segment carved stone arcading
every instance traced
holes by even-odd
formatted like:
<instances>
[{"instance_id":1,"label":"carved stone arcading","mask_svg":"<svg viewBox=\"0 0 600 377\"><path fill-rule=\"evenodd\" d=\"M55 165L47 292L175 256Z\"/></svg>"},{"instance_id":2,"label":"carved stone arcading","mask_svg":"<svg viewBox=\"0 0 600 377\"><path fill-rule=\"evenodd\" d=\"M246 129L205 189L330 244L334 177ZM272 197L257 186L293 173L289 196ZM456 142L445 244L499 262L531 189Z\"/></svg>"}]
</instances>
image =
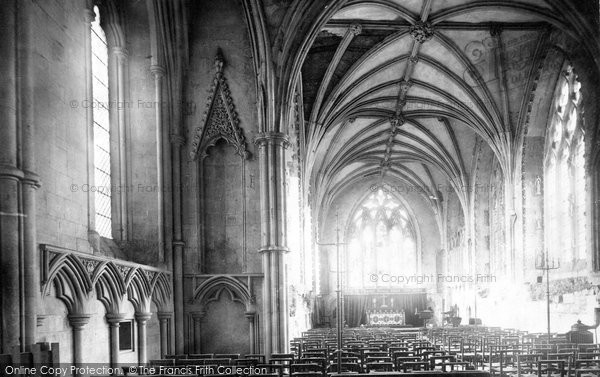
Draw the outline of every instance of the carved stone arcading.
<instances>
[{"instance_id":1,"label":"carved stone arcading","mask_svg":"<svg viewBox=\"0 0 600 377\"><path fill-rule=\"evenodd\" d=\"M127 276L131 268L126 266L121 265L117 265L117 269L119 272L124 282L125 280L126 282Z\"/></svg>"},{"instance_id":2,"label":"carved stone arcading","mask_svg":"<svg viewBox=\"0 0 600 377\"><path fill-rule=\"evenodd\" d=\"M65 303L70 313L80 313L92 291L101 292L113 292L115 295L110 295L101 300L107 309L117 307L126 294L129 298L149 302L153 299L163 305L167 305L172 294L171 279L171 273L168 271L117 259L95 256L53 246L41 244L42 276L42 295L46 296L50 294L51 287L54 285L56 297ZM135 283L139 277L131 271L140 271L144 276L149 284L143 284Z\"/></svg>"},{"instance_id":3,"label":"carved stone arcading","mask_svg":"<svg viewBox=\"0 0 600 377\"><path fill-rule=\"evenodd\" d=\"M218 140L223 139L233 146L241 157L245 159L249 157L244 136L239 125L239 121L227 82L223 73L224 61L220 52L218 52L215 60L214 67L216 72L210 89L205 111L202 116L200 126L195 129L193 138L191 144L190 159L193 160L200 156L201 160L206 157L208 148L216 144Z\"/></svg>"},{"instance_id":4,"label":"carved stone arcading","mask_svg":"<svg viewBox=\"0 0 600 377\"><path fill-rule=\"evenodd\" d=\"M418 21L410 27L410 33L414 40L420 43L424 43L433 37L434 33L434 27L428 22Z\"/></svg>"},{"instance_id":5,"label":"carved stone arcading","mask_svg":"<svg viewBox=\"0 0 600 377\"><path fill-rule=\"evenodd\" d=\"M82 263L90 277L92 276L96 268L99 264L100 262L97 260L87 259L83 259L82 257Z\"/></svg>"}]
</instances>

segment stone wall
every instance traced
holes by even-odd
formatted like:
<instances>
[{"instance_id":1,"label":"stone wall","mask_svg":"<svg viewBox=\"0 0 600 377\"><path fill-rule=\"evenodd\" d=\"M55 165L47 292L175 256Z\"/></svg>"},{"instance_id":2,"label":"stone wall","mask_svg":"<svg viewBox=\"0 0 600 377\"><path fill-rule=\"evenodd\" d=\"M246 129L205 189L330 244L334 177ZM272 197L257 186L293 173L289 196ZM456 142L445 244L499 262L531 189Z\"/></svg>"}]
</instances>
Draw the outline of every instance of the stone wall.
<instances>
[{"instance_id":1,"label":"stone wall","mask_svg":"<svg viewBox=\"0 0 600 377\"><path fill-rule=\"evenodd\" d=\"M241 274L262 272L261 256L258 252L260 244L260 222L259 177L257 149L253 142L258 132L255 73L250 42L242 5L239 0L227 0L216 2L194 2L189 10L190 24L190 52L185 101L188 109L185 120L187 139L192 140L206 128L214 127L215 132L237 128L244 141L235 146L221 138L215 144L199 151L197 159L184 161L182 168L182 175L189 190L184 191L183 199L185 251L184 256L184 274ZM209 302L200 302L191 297L193 290L187 290L186 311L191 329L194 325L194 317L201 311L200 338L190 331L186 344L188 350L219 353L229 352L248 353L250 349L249 324L243 313L249 309L242 304L231 300L225 292ZM218 87L209 92L216 76L215 59L219 53L222 57L222 73L230 91L228 95L239 120L239 125L234 125L226 113L224 118L211 111L209 97L214 94L215 101L220 101ZM251 286L256 308L261 309L260 287ZM240 155L239 147L247 152L246 156ZM185 148L191 148L190 142Z\"/></svg>"},{"instance_id":2,"label":"stone wall","mask_svg":"<svg viewBox=\"0 0 600 377\"><path fill-rule=\"evenodd\" d=\"M35 210L38 244L47 244L74 251L120 258L143 263L158 264L156 243L157 225L157 190L146 190L145 186L156 187L155 121L153 104L154 82L149 70L150 40L148 16L145 2L128 3L121 9L125 39L128 61L125 72L125 98L118 102L112 91L110 107L112 122L122 108L126 115L125 135L128 154L121 157L126 160L127 181L120 182L120 187L109 187L117 196L120 189L128 193L126 228L130 231L127 239L103 240L97 245L89 235L88 218L95 215L88 212L88 191L99 189L88 181L86 110L91 106L96 106L86 95L85 32L84 1L31 2L29 17L34 28L31 41L32 59L34 141L36 158L35 171L40 177L41 187L36 191L37 206ZM73 358L72 332L64 304L57 300L54 292L42 299L38 313L41 325L38 329L37 341L60 343L60 362L71 362ZM94 347L86 347L83 356L84 362L109 362L109 330L105 317L106 311L100 301L92 299L89 309L90 321L83 330L85 345L94 343ZM120 355L123 362L137 362L137 350ZM158 337L158 328L155 322L148 329L149 340ZM152 359L159 356L158 341L147 352ZM115 59L113 55L109 68L114 82ZM133 319L133 307L129 307L127 319ZM117 132L113 132L112 144L117 145Z\"/></svg>"}]
</instances>

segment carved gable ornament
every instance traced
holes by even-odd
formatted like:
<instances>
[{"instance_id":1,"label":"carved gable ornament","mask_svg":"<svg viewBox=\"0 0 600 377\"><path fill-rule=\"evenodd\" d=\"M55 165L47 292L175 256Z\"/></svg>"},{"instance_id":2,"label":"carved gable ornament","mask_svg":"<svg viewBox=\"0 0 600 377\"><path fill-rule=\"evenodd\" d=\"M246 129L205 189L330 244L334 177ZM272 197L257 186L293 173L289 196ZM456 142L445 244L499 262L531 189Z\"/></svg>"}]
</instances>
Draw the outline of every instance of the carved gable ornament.
<instances>
[{"instance_id":1,"label":"carved gable ornament","mask_svg":"<svg viewBox=\"0 0 600 377\"><path fill-rule=\"evenodd\" d=\"M190 159L193 160L199 157L201 160L206 157L208 148L215 145L219 139L223 139L235 148L236 152L244 159L249 158L249 153L246 149L246 143L241 129L239 126L239 121L227 82L224 76L223 71L224 61L220 51L218 50L214 65L216 72L210 89L205 111L202 116L201 125L194 130L194 135L192 141L190 155Z\"/></svg>"}]
</instances>

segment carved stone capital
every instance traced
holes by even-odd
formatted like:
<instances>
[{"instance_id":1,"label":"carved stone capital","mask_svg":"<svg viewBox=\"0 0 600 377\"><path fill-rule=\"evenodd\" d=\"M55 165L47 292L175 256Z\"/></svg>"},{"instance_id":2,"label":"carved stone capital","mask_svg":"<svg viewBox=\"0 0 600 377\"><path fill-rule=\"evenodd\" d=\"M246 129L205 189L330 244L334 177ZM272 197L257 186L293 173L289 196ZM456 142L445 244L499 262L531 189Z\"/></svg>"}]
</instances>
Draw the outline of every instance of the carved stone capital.
<instances>
[{"instance_id":1,"label":"carved stone capital","mask_svg":"<svg viewBox=\"0 0 600 377\"><path fill-rule=\"evenodd\" d=\"M24 173L22 170L10 165L0 164L0 179L13 179L18 181L24 178Z\"/></svg>"},{"instance_id":2,"label":"carved stone capital","mask_svg":"<svg viewBox=\"0 0 600 377\"><path fill-rule=\"evenodd\" d=\"M279 246L264 246L266 247L262 247L258 250L260 254L264 253L285 253L289 252L289 249L287 247Z\"/></svg>"},{"instance_id":3,"label":"carved stone capital","mask_svg":"<svg viewBox=\"0 0 600 377\"><path fill-rule=\"evenodd\" d=\"M71 326L74 330L81 330L89 321L91 316L88 314L69 314L68 317L69 322Z\"/></svg>"},{"instance_id":4,"label":"carved stone capital","mask_svg":"<svg viewBox=\"0 0 600 377\"><path fill-rule=\"evenodd\" d=\"M136 321L139 323L145 323L152 318L152 313L144 312L136 312L134 316Z\"/></svg>"},{"instance_id":5,"label":"carved stone capital","mask_svg":"<svg viewBox=\"0 0 600 377\"><path fill-rule=\"evenodd\" d=\"M113 327L119 327L119 323L123 321L125 318L125 314L121 313L107 313L106 315L106 319L110 326Z\"/></svg>"},{"instance_id":6,"label":"carved stone capital","mask_svg":"<svg viewBox=\"0 0 600 377\"><path fill-rule=\"evenodd\" d=\"M206 310L202 309L190 313L190 314L192 318L195 322L201 321L206 315Z\"/></svg>"},{"instance_id":7,"label":"carved stone capital","mask_svg":"<svg viewBox=\"0 0 600 377\"><path fill-rule=\"evenodd\" d=\"M28 171L24 171L24 175L22 179L23 184L29 185L33 187L31 188L37 189L41 187L40 181L40 177L36 174L32 172Z\"/></svg>"},{"instance_id":8,"label":"carved stone capital","mask_svg":"<svg viewBox=\"0 0 600 377\"><path fill-rule=\"evenodd\" d=\"M165 68L159 65L152 65L150 68L150 72L154 75L155 79L159 79L163 77L166 73L166 72Z\"/></svg>"},{"instance_id":9,"label":"carved stone capital","mask_svg":"<svg viewBox=\"0 0 600 377\"><path fill-rule=\"evenodd\" d=\"M265 132L261 133L255 138L254 143L260 147L265 145L270 142L287 147L289 144L289 139L287 135L283 133L273 132Z\"/></svg>"},{"instance_id":10,"label":"carved stone capital","mask_svg":"<svg viewBox=\"0 0 600 377\"><path fill-rule=\"evenodd\" d=\"M160 322L165 322L169 320L173 317L173 313L171 312L159 312L158 311L157 316Z\"/></svg>"},{"instance_id":11,"label":"carved stone capital","mask_svg":"<svg viewBox=\"0 0 600 377\"><path fill-rule=\"evenodd\" d=\"M411 26L409 31L414 40L419 43L423 43L431 39L434 34L434 29L430 22L417 21L414 25Z\"/></svg>"}]
</instances>

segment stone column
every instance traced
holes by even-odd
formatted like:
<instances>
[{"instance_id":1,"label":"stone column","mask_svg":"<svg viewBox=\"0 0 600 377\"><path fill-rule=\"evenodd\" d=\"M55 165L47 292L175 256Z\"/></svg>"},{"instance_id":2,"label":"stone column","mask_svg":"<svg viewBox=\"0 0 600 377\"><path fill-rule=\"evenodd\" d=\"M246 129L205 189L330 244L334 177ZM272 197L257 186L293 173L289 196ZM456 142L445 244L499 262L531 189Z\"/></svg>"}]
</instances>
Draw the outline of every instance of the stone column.
<instances>
[{"instance_id":1,"label":"stone column","mask_svg":"<svg viewBox=\"0 0 600 377\"><path fill-rule=\"evenodd\" d=\"M183 137L177 133L171 134L172 172L172 188L173 224L172 259L171 257L173 276L173 302L175 315L176 353L180 354L184 352L184 329L183 325L184 321L183 304L184 300L183 295L183 254L185 245L182 234L182 200L181 167L181 148L185 141Z\"/></svg>"},{"instance_id":2,"label":"stone column","mask_svg":"<svg viewBox=\"0 0 600 377\"><path fill-rule=\"evenodd\" d=\"M158 236L159 258L160 263L164 261L164 226L163 177L163 154L162 107L162 83L165 72L164 67L157 65L153 65L150 69L154 78L155 88L155 130L156 146L157 180L158 190L157 188L158 214Z\"/></svg>"},{"instance_id":3,"label":"stone column","mask_svg":"<svg viewBox=\"0 0 600 377\"><path fill-rule=\"evenodd\" d=\"M261 247L259 251L262 255L264 279L263 292L263 306L265 345L264 352L268 358L273 353L285 352L287 348L287 294L286 279L283 258L287 252L285 203L285 149L288 143L286 135L279 133L269 132L260 134L255 141L259 149L260 189L261 213Z\"/></svg>"},{"instance_id":4,"label":"stone column","mask_svg":"<svg viewBox=\"0 0 600 377\"><path fill-rule=\"evenodd\" d=\"M90 315L86 314L71 314L67 317L72 328L73 340L73 364L76 366L81 366L83 362L83 351L85 347L82 334L84 326L89 322Z\"/></svg>"},{"instance_id":5,"label":"stone column","mask_svg":"<svg viewBox=\"0 0 600 377\"><path fill-rule=\"evenodd\" d=\"M23 213L23 255L21 272L23 273L23 300L22 327L23 340L21 346L22 351L36 342L37 314L37 308L40 297L39 266L39 253L36 240L35 192L39 185L39 179L35 173L35 147L34 133L35 129L34 120L34 80L32 62L33 47L32 2L26 1L18 3L17 34L17 72L19 92L19 107L18 112L20 119L21 165L23 176L21 183L21 206Z\"/></svg>"},{"instance_id":6,"label":"stone column","mask_svg":"<svg viewBox=\"0 0 600 377\"><path fill-rule=\"evenodd\" d=\"M116 103L116 127L110 127L118 134L118 158L114 159L112 168L118 181L117 185L122 188L126 188L128 183L127 176L127 166L126 143L127 139L126 124L126 111L129 107L126 102L126 92L127 82L126 78L128 55L125 48L119 46L111 48L111 53L114 58L114 90L112 94ZM113 233L121 240L127 240L128 236L127 195L128 189L121 189L115 199L118 198L117 211L118 222L113 222Z\"/></svg>"},{"instance_id":7,"label":"stone column","mask_svg":"<svg viewBox=\"0 0 600 377\"><path fill-rule=\"evenodd\" d=\"M20 308L19 255L20 235L19 224L21 215L18 204L19 192L19 181L24 175L17 165L19 155L17 120L17 80L16 15L17 3L12 0L3 4L3 8L0 12L0 28L2 36L0 40L0 101L0 309L0 336L1 340L0 353L12 353L20 343Z\"/></svg>"},{"instance_id":8,"label":"stone column","mask_svg":"<svg viewBox=\"0 0 600 377\"><path fill-rule=\"evenodd\" d=\"M87 182L89 185L93 185L95 180L94 151L94 138L93 107L90 105L93 100L92 56L91 47L91 24L95 19L95 14L91 8L84 9L84 45L83 47L85 59L84 67L86 72L85 77L85 96L84 100L87 100L89 106L85 106L86 126L86 152ZM95 208L94 193L91 189L87 193L87 212L88 234L88 239L95 251L99 249L100 238L95 226L95 216L96 212Z\"/></svg>"},{"instance_id":9,"label":"stone column","mask_svg":"<svg viewBox=\"0 0 600 377\"><path fill-rule=\"evenodd\" d=\"M504 259L506 262L507 267L506 274L506 278L513 280L516 278L515 273L515 226L517 218L517 215L515 207L515 193L514 180L510 178L512 174L506 174L504 186L505 198L505 246L506 250Z\"/></svg>"},{"instance_id":10,"label":"stone column","mask_svg":"<svg viewBox=\"0 0 600 377\"><path fill-rule=\"evenodd\" d=\"M161 358L163 358L170 353L169 350L170 339L169 338L169 322L172 317L172 313L166 312L158 312L157 315L159 320L160 326L160 339L161 345L160 350Z\"/></svg>"},{"instance_id":11,"label":"stone column","mask_svg":"<svg viewBox=\"0 0 600 377\"><path fill-rule=\"evenodd\" d=\"M250 350L250 354L254 354L256 353L255 324L255 319L256 313L254 312L245 312L245 316L249 323L249 328Z\"/></svg>"},{"instance_id":12,"label":"stone column","mask_svg":"<svg viewBox=\"0 0 600 377\"><path fill-rule=\"evenodd\" d=\"M147 321L152 317L152 313L139 312L141 313L135 313L135 318L137 323L138 331L138 364L142 365L147 363Z\"/></svg>"},{"instance_id":13,"label":"stone column","mask_svg":"<svg viewBox=\"0 0 600 377\"><path fill-rule=\"evenodd\" d=\"M202 327L201 325L202 321L206 314L206 310L202 310L195 312L191 313L192 318L193 322L193 352L197 354L202 353L202 349L201 342L202 341L201 334Z\"/></svg>"},{"instance_id":14,"label":"stone column","mask_svg":"<svg viewBox=\"0 0 600 377\"><path fill-rule=\"evenodd\" d=\"M111 367L115 368L119 368L119 332L120 322L124 321L125 315L121 313L110 313L106 315L106 319L109 324L110 340L110 359Z\"/></svg>"}]
</instances>

